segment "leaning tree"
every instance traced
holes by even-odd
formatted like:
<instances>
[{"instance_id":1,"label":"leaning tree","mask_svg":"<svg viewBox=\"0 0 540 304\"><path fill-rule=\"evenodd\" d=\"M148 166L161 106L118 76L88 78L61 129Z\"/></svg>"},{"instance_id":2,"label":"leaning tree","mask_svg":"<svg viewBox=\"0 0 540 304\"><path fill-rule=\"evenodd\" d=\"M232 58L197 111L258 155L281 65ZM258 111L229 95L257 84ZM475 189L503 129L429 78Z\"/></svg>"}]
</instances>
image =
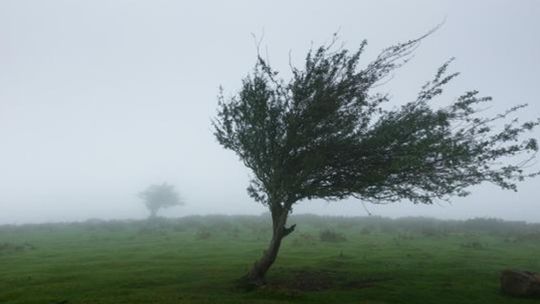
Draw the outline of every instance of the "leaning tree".
<instances>
[{"instance_id":1,"label":"leaning tree","mask_svg":"<svg viewBox=\"0 0 540 304\"><path fill-rule=\"evenodd\" d=\"M490 102L492 98L480 96L477 91L468 91L446 105L434 106L432 101L443 92L443 87L459 73L447 73L450 60L440 67L432 80L423 85L415 99L396 108L384 107L390 96L373 91L391 72L405 63L424 37L386 48L371 62L360 68L359 61L367 42L365 40L356 51L333 47L333 43L308 51L303 68L292 67L292 78L283 80L260 55L251 74L244 78L240 91L229 99L220 94L217 117L213 120L214 134L222 146L235 152L254 175L247 190L250 196L255 200L267 206L271 214L273 227L272 237L268 248L247 274L246 279L254 285L264 284L265 274L275 261L282 239L294 231L295 225L286 226L288 216L297 202L318 198L336 200L351 197L367 202L377 203L407 200L417 203L430 204L437 199L448 199L450 195L466 196L468 186L490 182L504 189L516 190L516 182L539 174L526 169L538 149L536 139L523 139L522 134L540 125L540 120L521 123L512 115L527 105L517 105L498 115L483 117L484 104Z\"/></svg>"}]
</instances>

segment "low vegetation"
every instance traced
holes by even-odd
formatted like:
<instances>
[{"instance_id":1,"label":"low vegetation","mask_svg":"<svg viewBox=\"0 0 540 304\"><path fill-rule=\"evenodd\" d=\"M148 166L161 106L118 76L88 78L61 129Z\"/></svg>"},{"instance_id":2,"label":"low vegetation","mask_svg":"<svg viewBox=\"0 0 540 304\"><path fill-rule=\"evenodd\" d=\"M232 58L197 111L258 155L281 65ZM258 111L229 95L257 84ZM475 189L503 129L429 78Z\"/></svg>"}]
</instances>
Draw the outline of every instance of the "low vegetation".
<instances>
[{"instance_id":1,"label":"low vegetation","mask_svg":"<svg viewBox=\"0 0 540 304\"><path fill-rule=\"evenodd\" d=\"M346 237L345 236L341 234L328 229L324 229L326 230L321 231L319 235L319 238L321 242L342 242L346 241Z\"/></svg>"},{"instance_id":2,"label":"low vegetation","mask_svg":"<svg viewBox=\"0 0 540 304\"><path fill-rule=\"evenodd\" d=\"M268 275L268 285L253 291L238 289L236 281L261 254L260 249L271 237L269 216L192 216L179 219L154 219L150 221L107 221L91 220L86 222L13 226L0 226L0 303L20 304L45 303L115 303L338 303L532 303L531 300L510 298L499 292L499 274L506 267L540 271L540 224L483 219L463 221L442 221L424 218L391 219L376 217L347 218L302 215L291 217L291 222L297 224L297 233L284 241L282 254Z\"/></svg>"}]
</instances>

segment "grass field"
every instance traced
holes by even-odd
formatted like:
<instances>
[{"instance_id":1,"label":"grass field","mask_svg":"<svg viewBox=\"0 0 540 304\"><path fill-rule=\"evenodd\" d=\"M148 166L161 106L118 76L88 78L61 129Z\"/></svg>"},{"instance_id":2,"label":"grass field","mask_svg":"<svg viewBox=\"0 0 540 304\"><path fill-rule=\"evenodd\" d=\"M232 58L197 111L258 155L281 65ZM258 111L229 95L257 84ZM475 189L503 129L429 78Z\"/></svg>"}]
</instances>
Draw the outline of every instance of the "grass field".
<instances>
[{"instance_id":1,"label":"grass field","mask_svg":"<svg viewBox=\"0 0 540 304\"><path fill-rule=\"evenodd\" d=\"M540 271L540 225L479 219L468 221L439 221L428 219L406 219L393 220L374 217L352 218L306 216L293 217L290 222L298 223L296 231L285 239L279 256L268 276L269 285L254 291L247 291L237 288L235 282L261 254L269 239L270 225L267 216L215 216L147 221L88 221L84 223L0 226L0 303L260 303L537 303L537 300L509 298L499 293L499 272L507 267Z\"/></svg>"}]
</instances>

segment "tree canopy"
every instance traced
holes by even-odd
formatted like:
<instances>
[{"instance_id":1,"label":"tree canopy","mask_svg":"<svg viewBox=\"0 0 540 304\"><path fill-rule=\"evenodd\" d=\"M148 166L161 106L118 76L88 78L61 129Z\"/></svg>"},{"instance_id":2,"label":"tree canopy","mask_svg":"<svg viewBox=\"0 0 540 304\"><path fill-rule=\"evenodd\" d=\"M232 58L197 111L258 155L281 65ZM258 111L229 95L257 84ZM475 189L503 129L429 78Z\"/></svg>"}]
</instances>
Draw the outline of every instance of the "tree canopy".
<instances>
[{"instance_id":1,"label":"tree canopy","mask_svg":"<svg viewBox=\"0 0 540 304\"><path fill-rule=\"evenodd\" d=\"M139 193L139 197L144 200L145 205L150 212L150 217L155 217L159 209L161 209L184 204L180 198L173 185L165 183L158 185L152 185L148 187L145 191Z\"/></svg>"},{"instance_id":2,"label":"tree canopy","mask_svg":"<svg viewBox=\"0 0 540 304\"><path fill-rule=\"evenodd\" d=\"M534 172L524 172L524 166L539 148L534 138L521 139L521 134L539 125L539 120L519 124L517 119L508 120L509 116L527 105L518 105L494 117L482 117L480 105L491 101L491 97L480 96L477 91L467 91L448 106L435 108L431 101L443 93L443 87L459 73L446 73L451 60L439 68L434 78L422 87L416 99L396 109L386 110L381 105L389 100L389 96L379 93L371 93L374 87L391 72L405 63L420 39L389 47L363 69L358 67L360 57L366 45L366 41L354 52L345 49L333 50L331 46L324 46L308 52L303 69L293 68L293 77L288 81L277 78L278 74L259 56L252 74L243 80L240 92L228 100L220 95L218 117L214 122L216 139L226 148L233 150L255 174L248 191L258 201L267 204L275 201L289 205L299 200L316 198L337 199L353 196L369 202L395 201L405 199L420 203L431 203L434 198L443 199L453 194L467 195L466 187L488 181L506 189L516 189L516 181L538 174ZM507 157L530 153L529 157L511 163ZM502 129L496 124L500 121L506 123Z\"/></svg>"},{"instance_id":3,"label":"tree canopy","mask_svg":"<svg viewBox=\"0 0 540 304\"><path fill-rule=\"evenodd\" d=\"M251 197L269 207L274 223L274 237L280 239L290 233L294 227L285 228L286 217L296 202L318 198L333 200L353 197L372 203L393 202L406 199L416 203L430 204L436 199L448 199L451 195L467 196L469 187L488 181L505 189L516 190L516 182L538 175L538 171L526 171L538 148L537 140L524 137L525 133L540 124L540 119L521 123L513 115L527 105L517 105L500 114L485 117L483 111L493 98L481 95L476 91L468 91L446 105L438 106L434 102L443 92L444 87L459 74L448 72L452 59L445 63L437 70L433 79L422 86L416 98L396 108L384 107L391 97L376 89L391 73L409 60L412 53L425 36L386 48L372 61L361 67L360 58L367 44L365 40L354 52L330 43L309 51L301 68L292 67L292 77L285 81L260 55L252 72L244 78L239 92L229 99L220 94L217 117L213 122L215 136L220 144L236 153L254 175L247 190ZM279 242L273 242L267 252L272 252L275 245L279 248Z\"/></svg>"}]
</instances>

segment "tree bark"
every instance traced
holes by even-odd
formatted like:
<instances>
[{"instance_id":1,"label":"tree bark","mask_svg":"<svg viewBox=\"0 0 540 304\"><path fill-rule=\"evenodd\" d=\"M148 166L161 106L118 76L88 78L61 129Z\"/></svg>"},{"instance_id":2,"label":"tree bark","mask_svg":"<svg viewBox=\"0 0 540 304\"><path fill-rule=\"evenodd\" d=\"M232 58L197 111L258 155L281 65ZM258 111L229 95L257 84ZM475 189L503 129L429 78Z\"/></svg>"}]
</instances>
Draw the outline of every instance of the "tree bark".
<instances>
[{"instance_id":1,"label":"tree bark","mask_svg":"<svg viewBox=\"0 0 540 304\"><path fill-rule=\"evenodd\" d=\"M247 275L247 279L248 283L256 286L260 286L266 284L265 277L266 273L275 261L283 238L294 231L295 225L288 228L285 227L288 215L288 210L284 209L272 210L273 234L268 249L264 251L263 255L253 266Z\"/></svg>"}]
</instances>

